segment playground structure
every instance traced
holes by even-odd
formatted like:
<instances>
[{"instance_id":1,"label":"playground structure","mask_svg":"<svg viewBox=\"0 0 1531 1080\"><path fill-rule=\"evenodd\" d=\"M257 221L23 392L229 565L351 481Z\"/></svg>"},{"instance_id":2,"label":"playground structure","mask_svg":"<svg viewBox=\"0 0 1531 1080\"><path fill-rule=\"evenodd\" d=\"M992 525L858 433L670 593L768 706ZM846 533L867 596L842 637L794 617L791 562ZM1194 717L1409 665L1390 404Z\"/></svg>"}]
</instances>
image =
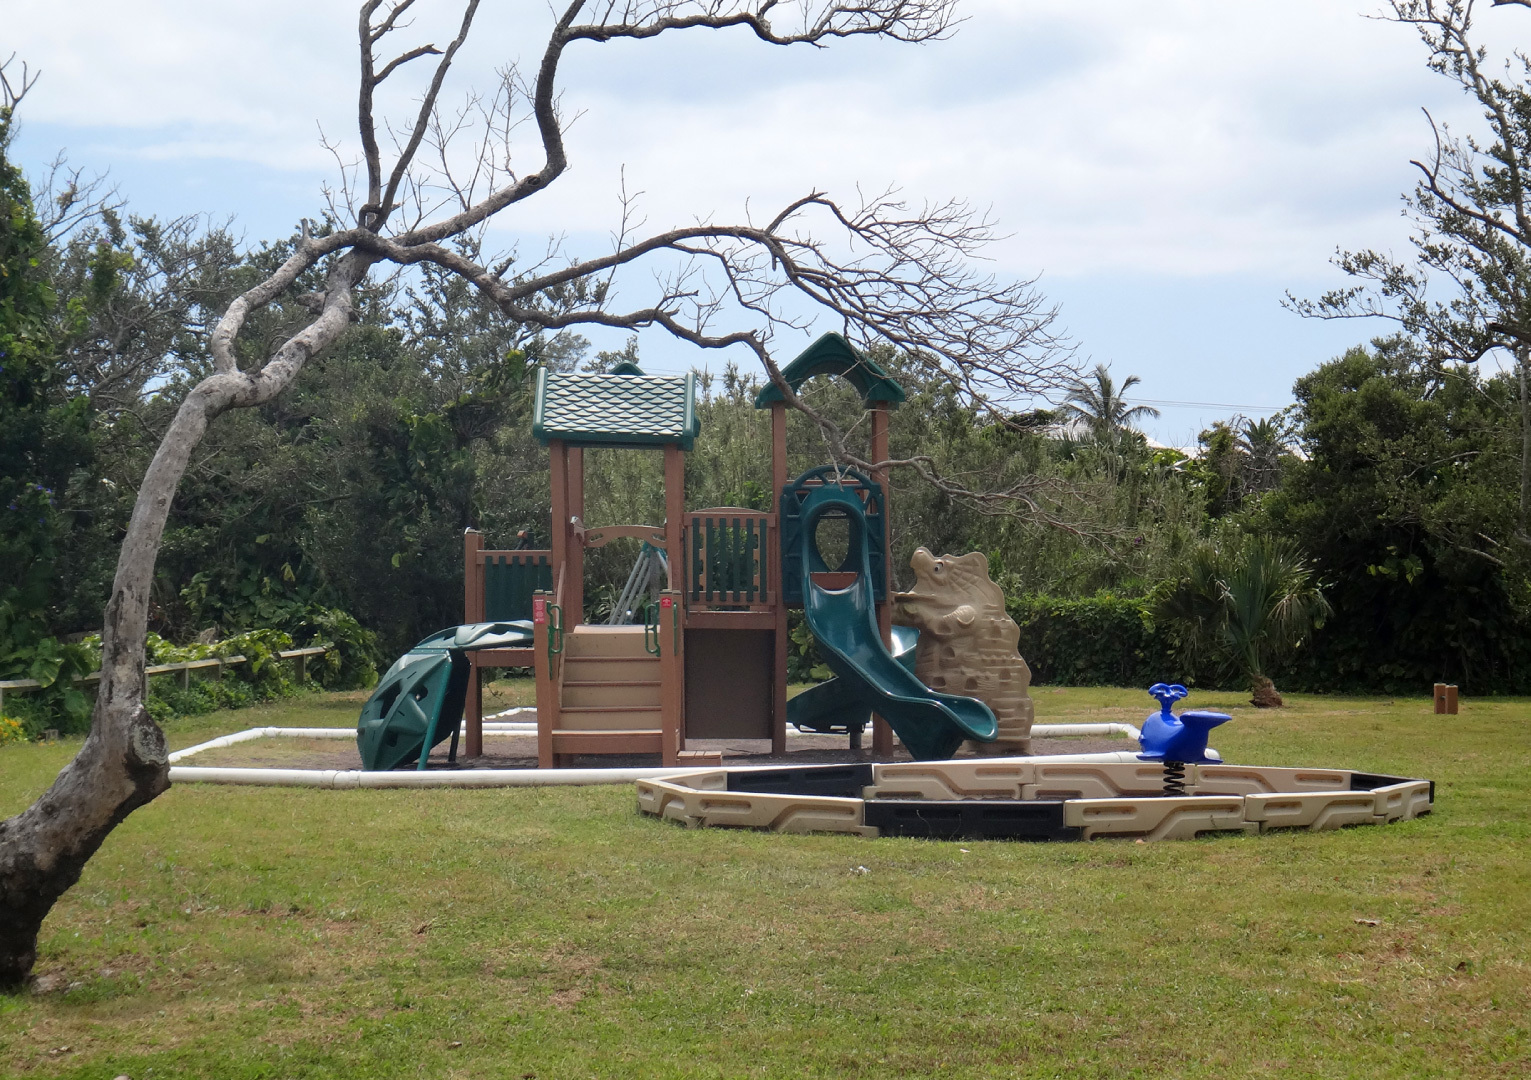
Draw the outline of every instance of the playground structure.
<instances>
[{"instance_id":1,"label":"playground structure","mask_svg":"<svg viewBox=\"0 0 1531 1080\"><path fill-rule=\"evenodd\" d=\"M948 761L963 743L996 744L1028 748L1031 734L1065 734L1033 727L1028 671L1015 649L1015 631L981 554L937 559L921 549L914 561L918 587L902 595L888 588L888 478L826 464L788 481L785 402L773 385L757 395L756 407L771 410L774 512L734 507L686 509L683 459L698 433L692 376L651 376L626 363L610 374L538 373L533 431L550 450L553 528L548 550L485 551L477 531L465 534L465 625L433 636L396 662L368 703L358 733L366 770L294 779L320 786L393 786L376 773L416 760L415 778L398 785L432 786L425 765L432 745L462 733L469 758L483 753L482 674L489 667L532 667L536 677L537 770L464 770L462 786L611 782L601 772L637 782L641 811L686 824L883 835L1027 839L1186 838L1208 833L1388 823L1427 814L1434 800L1431 781L1350 771L1227 765L1205 742L1226 714L1170 711L1186 688L1158 683L1150 691L1161 706L1137 731L1138 751ZM871 716L874 757L888 761L895 732L916 762L833 766L709 768L686 750L690 739L769 740L773 755L785 752L788 720L810 730L856 735ZM591 526L584 521L584 450L593 447L658 450L664 454L664 523ZM871 415L871 458L888 460L888 416L904 393L879 367L829 333L782 370L789 386L826 373L850 380ZM620 538L641 540L642 552L609 624L583 623L584 552ZM836 678L787 703L787 612L798 606ZM659 755L659 769L571 770L574 755ZM818 532L829 520L843 524L844 551L827 558ZM642 624L622 623L642 608ZM656 583L657 601L640 603Z\"/></svg>"},{"instance_id":2,"label":"playground structure","mask_svg":"<svg viewBox=\"0 0 1531 1080\"><path fill-rule=\"evenodd\" d=\"M530 636L456 650L453 661L463 677L464 753L471 758L483 753L482 673L494 667L532 667L536 677L539 767L561 767L575 754L658 754L666 767L682 764L689 740L769 740L774 754L785 752L788 718L811 730L857 733L870 716L874 756L891 757L895 732L915 757L949 757L965 740L994 741L995 715L979 700L929 689L911 672L913 634L894 634L887 562L888 477L826 465L788 482L785 397L772 385L760 392L755 406L771 413L773 511L726 507L686 508L683 462L698 433L694 376L651 376L627 362L608 374L538 372L532 432L549 447L551 475L551 546L544 550L487 550L475 530L465 534L465 624L530 624ZM584 451L598 446L663 453L665 522L593 526L585 521ZM584 553L619 538L639 539L667 578L640 625L584 623ZM854 386L870 416L870 458L887 460L889 411L904 400L903 388L838 334L825 334L782 370L794 390L815 375L839 376ZM836 678L789 711L787 699L788 607L801 607ZM413 701L455 706L453 690L417 680L369 710L375 725ZM844 523L848 550L830 566L818 542L818 527L828 519ZM426 749L456 727L407 717ZM633 605L637 566L618 607ZM390 767L378 756L367 767ZM430 669L442 681L440 659Z\"/></svg>"}]
</instances>

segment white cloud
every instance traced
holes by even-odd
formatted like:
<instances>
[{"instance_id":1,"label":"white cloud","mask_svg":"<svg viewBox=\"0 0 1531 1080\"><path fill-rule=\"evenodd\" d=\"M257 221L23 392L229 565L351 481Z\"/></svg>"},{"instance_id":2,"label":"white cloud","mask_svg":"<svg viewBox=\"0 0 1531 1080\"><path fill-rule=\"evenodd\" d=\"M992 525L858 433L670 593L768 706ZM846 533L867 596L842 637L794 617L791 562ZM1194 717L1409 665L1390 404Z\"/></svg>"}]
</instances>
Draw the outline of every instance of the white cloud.
<instances>
[{"instance_id":1,"label":"white cloud","mask_svg":"<svg viewBox=\"0 0 1531 1080\"><path fill-rule=\"evenodd\" d=\"M1000 272L1068 281L1252 280L1272 308L1281 282L1323 280L1334 247L1403 247L1407 234L1396 199L1414 181L1407 161L1429 145L1421 106L1467 127L1476 119L1450 84L1424 70L1422 47L1407 29L1365 18L1382 0L1293 0L1261 5L1220 0L967 0L967 21L949 41L918 47L852 40L824 50L767 48L745 32L677 34L652 42L576 46L564 62L565 112L583 114L569 136L572 170L544 195L507 214L500 231L535 250L550 233L597 244L616 226L618 181L623 169L652 226L764 212L816 186L843 196L896 183L914 201L960 196L991 210L1007 237L992 250ZM344 4L270 0L264 4L8 0L7 46L45 73L22 118L73 144L77 164L117 167L137 185L176 182L175 196L221 202L180 207L284 225L319 208L318 188L334 166L318 145L316 124L354 150L354 13ZM456 72L460 86L491 86L496 68L517 58L534 65L549 13L540 0L488 6ZM408 40L447 41L458 17L452 5L424 0ZM1531 15L1515 9L1484 12L1481 23L1502 41L1521 36ZM1302 364L1321 346L1302 323L1289 333ZM1189 334L1200 320L1191 289L1182 318ZM402 107L414 91L406 78L385 102ZM1089 320L1071 326L1089 347ZM39 160L54 147L26 144Z\"/></svg>"},{"instance_id":2,"label":"white cloud","mask_svg":"<svg viewBox=\"0 0 1531 1080\"><path fill-rule=\"evenodd\" d=\"M569 138L574 169L527 217L505 224L519 232L605 233L616 221L616 177L623 166L655 225L772 206L817 185L840 193L898 183L913 199L961 196L991 207L1011 238L995 251L1006 271L1074 275L1109 270L1180 274L1311 270L1337 243L1398 242L1395 195L1410 182L1406 162L1427 134L1417 106L1462 111L1443 82L1423 72L1418 44L1401 28L1359 17L1368 5L1307 0L1259 6L1212 0L1079 4L1066 0L976 0L953 40L923 47L859 42L822 51L769 49L743 33L679 35L654 43L578 47L566 61L567 108L585 112ZM353 145L353 16L343 6L278 0L255 11L245 5L12 2L12 47L46 74L25 114L29 120L90 131L95 141L156 162L226 159L323 179L332 165L317 145L316 124ZM464 82L487 85L505 40L535 42L541 5L525 4L515 15L489 10L458 67ZM412 39L443 40L451 31L452 9L425 5Z\"/></svg>"}]
</instances>

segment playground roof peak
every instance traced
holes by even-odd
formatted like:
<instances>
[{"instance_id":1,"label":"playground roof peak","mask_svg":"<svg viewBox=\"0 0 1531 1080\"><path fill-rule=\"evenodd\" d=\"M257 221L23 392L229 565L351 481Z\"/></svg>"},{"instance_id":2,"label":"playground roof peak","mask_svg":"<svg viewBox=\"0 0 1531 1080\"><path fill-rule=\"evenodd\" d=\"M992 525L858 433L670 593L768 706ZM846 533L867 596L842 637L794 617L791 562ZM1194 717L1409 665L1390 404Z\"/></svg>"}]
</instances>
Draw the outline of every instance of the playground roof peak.
<instances>
[{"instance_id":1,"label":"playground roof peak","mask_svg":"<svg viewBox=\"0 0 1531 1080\"><path fill-rule=\"evenodd\" d=\"M634 363L618 365L629 370L604 374L538 371L532 432L543 444L558 438L573 446L606 446L640 448L677 444L689 452L699 431L694 375L645 375Z\"/></svg>"},{"instance_id":2,"label":"playground roof peak","mask_svg":"<svg viewBox=\"0 0 1531 1080\"><path fill-rule=\"evenodd\" d=\"M855 387L864 405L869 407L875 403L886 403L895 407L907 399L904 390L885 370L863 352L854 348L841 334L829 332L820 337L782 369L782 375L795 393L807 379L819 375L835 375L846 379ZM784 400L782 392L773 384L769 384L756 395L755 407L761 410Z\"/></svg>"}]
</instances>

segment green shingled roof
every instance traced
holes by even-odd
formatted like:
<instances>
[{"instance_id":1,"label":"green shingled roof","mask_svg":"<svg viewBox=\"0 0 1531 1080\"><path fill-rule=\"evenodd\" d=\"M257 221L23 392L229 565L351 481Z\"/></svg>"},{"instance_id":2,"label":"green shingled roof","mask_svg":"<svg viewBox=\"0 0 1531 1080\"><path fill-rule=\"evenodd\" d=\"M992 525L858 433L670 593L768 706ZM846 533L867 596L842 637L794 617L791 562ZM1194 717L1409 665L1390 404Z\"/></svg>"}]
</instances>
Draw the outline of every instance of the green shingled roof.
<instances>
[{"instance_id":1,"label":"green shingled roof","mask_svg":"<svg viewBox=\"0 0 1531 1080\"><path fill-rule=\"evenodd\" d=\"M608 446L647 447L677 444L689 451L701 425L695 409L695 375L673 376L550 372L540 369L537 378L532 434L545 443L552 439L562 439L575 446Z\"/></svg>"},{"instance_id":2,"label":"green shingled roof","mask_svg":"<svg viewBox=\"0 0 1531 1080\"><path fill-rule=\"evenodd\" d=\"M876 402L886 402L895 407L906 400L904 390L879 365L854 347L840 334L831 332L823 335L782 369L782 375L795 392L810 377L827 374L841 376L853 384L867 407ZM755 407L761 410L784 400L782 392L773 384L769 384L756 395Z\"/></svg>"}]
</instances>

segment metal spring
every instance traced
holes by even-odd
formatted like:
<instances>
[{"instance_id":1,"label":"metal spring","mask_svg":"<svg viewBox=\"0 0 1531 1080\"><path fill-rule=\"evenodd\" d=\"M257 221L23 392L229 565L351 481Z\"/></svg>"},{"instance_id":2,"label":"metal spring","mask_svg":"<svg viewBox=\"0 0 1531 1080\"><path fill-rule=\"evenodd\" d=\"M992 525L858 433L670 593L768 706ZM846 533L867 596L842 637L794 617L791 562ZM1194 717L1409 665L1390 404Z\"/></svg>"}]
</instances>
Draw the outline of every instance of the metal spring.
<instances>
[{"instance_id":1,"label":"metal spring","mask_svg":"<svg viewBox=\"0 0 1531 1080\"><path fill-rule=\"evenodd\" d=\"M1184 762L1165 760L1163 767L1163 781L1162 796L1167 797L1181 797L1187 795L1185 782L1186 766Z\"/></svg>"}]
</instances>

